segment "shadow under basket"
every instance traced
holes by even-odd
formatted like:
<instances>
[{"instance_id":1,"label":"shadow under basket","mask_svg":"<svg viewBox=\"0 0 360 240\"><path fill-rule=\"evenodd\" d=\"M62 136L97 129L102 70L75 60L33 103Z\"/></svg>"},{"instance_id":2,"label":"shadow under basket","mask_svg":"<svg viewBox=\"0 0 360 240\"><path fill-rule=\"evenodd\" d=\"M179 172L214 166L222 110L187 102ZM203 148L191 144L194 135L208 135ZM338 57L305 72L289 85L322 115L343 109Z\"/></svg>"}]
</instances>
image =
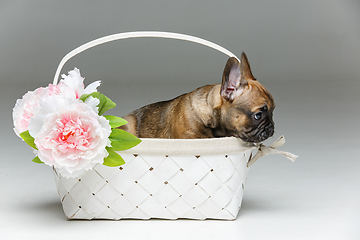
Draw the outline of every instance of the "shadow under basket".
<instances>
[{"instance_id":1,"label":"shadow under basket","mask_svg":"<svg viewBox=\"0 0 360 240\"><path fill-rule=\"evenodd\" d=\"M127 151L118 152L127 163L119 167L109 167L99 164L78 178L66 178L62 176L54 169L55 180L65 214L68 219L109 219L113 220L128 219L149 219L153 218L164 219L215 219L232 220L236 219L240 208L249 169L247 164L251 157L254 145L246 143L236 138L215 138L211 139L143 139L139 145Z\"/></svg>"}]
</instances>

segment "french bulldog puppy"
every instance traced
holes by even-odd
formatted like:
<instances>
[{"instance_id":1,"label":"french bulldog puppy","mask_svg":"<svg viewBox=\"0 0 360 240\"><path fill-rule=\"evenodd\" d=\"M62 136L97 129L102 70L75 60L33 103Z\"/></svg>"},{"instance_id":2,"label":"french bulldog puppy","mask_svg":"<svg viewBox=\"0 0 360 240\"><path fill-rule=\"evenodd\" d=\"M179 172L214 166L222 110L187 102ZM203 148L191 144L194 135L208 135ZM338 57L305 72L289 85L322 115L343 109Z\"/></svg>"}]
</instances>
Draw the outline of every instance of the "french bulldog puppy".
<instances>
[{"instance_id":1,"label":"french bulldog puppy","mask_svg":"<svg viewBox=\"0 0 360 240\"><path fill-rule=\"evenodd\" d=\"M240 138L246 142L261 142L272 136L274 132L273 111L275 107L274 101L272 96L267 89L254 78L246 54L243 52L241 56L241 64L237 59L232 57L228 59L224 70L221 84L207 85L168 101L164 101L155 103L142 107L123 117L128 123L120 128L131 133L140 138L183 138L188 139L203 138L226 137L232 136Z\"/></svg>"}]
</instances>

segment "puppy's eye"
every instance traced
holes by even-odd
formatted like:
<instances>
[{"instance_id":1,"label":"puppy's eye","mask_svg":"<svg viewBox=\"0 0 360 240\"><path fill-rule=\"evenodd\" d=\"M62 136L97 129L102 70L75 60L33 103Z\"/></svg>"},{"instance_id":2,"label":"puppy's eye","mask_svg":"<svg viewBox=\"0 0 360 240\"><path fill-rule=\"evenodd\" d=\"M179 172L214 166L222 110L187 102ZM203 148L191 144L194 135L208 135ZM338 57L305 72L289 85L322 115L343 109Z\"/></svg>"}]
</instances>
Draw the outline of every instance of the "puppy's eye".
<instances>
[{"instance_id":1,"label":"puppy's eye","mask_svg":"<svg viewBox=\"0 0 360 240\"><path fill-rule=\"evenodd\" d=\"M258 112L254 114L254 119L256 120L260 120L262 117L262 112Z\"/></svg>"}]
</instances>

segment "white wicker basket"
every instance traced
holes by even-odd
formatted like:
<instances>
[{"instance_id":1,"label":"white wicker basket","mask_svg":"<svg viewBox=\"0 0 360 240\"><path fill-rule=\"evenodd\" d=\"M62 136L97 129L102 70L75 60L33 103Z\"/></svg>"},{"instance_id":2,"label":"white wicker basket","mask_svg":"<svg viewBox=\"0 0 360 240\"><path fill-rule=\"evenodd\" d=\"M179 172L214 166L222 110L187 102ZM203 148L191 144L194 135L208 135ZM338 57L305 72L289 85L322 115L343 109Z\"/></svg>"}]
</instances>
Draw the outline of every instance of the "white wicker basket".
<instances>
[{"instance_id":1,"label":"white wicker basket","mask_svg":"<svg viewBox=\"0 0 360 240\"><path fill-rule=\"evenodd\" d=\"M284 143L278 143L271 147L246 143L236 138L219 138L215 139L143 139L139 145L132 149L118 153L127 161L124 166L111 168L99 164L78 178L72 178L68 179L62 176L54 168L55 180L65 214L68 219L148 219L152 218L169 219L185 218L190 219L221 219L232 220L236 218L241 205L245 185L250 165L260 157L270 153L284 153L273 149ZM131 32L112 35L92 41L77 48L65 56L60 63L54 78L54 84L56 84L61 70L66 61L80 52L100 44L120 39L140 37L158 37L185 40L202 44L220 51L232 57L237 57L227 50L215 44L199 38L181 34L162 32ZM259 151L255 157L251 158L251 152L256 147Z\"/></svg>"},{"instance_id":2,"label":"white wicker basket","mask_svg":"<svg viewBox=\"0 0 360 240\"><path fill-rule=\"evenodd\" d=\"M171 219L185 218L196 219L235 219L240 208L248 172L247 162L251 156L251 148L238 139L234 138L226 138L222 139L196 139L192 140L176 139L143 139L142 143L132 149L120 153L127 163L119 167L111 168L100 164L80 177L68 179L60 175L54 170L56 182L65 213L68 219L148 219L152 218Z\"/></svg>"}]
</instances>

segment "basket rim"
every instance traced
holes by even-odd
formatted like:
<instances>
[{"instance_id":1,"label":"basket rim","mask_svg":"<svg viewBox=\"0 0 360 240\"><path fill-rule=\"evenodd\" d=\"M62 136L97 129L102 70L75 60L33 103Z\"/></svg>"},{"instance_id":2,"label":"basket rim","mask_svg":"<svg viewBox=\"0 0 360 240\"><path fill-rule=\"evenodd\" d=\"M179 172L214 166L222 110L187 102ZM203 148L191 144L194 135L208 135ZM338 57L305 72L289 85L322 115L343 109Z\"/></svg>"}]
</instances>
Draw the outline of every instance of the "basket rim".
<instances>
[{"instance_id":1,"label":"basket rim","mask_svg":"<svg viewBox=\"0 0 360 240\"><path fill-rule=\"evenodd\" d=\"M141 138L142 142L138 145L131 149L119 152L119 154L124 153L133 154L156 155L218 155L233 154L243 152L257 147L254 143L249 143L245 142L238 138L232 137L224 137L222 138L215 138L193 139L171 139L149 138Z\"/></svg>"}]
</instances>

